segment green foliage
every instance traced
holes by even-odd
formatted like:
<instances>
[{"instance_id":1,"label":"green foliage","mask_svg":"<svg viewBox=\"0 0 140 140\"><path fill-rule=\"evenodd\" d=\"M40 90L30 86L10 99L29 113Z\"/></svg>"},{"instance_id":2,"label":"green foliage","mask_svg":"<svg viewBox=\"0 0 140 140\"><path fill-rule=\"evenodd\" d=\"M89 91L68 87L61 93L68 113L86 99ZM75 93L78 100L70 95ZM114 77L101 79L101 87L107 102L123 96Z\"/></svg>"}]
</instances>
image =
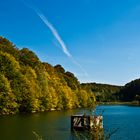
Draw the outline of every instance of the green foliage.
<instances>
[{"instance_id":1,"label":"green foliage","mask_svg":"<svg viewBox=\"0 0 140 140\"><path fill-rule=\"evenodd\" d=\"M0 71L1 69L0 73L2 73L7 76L8 79L13 79L16 72L17 73L20 69L20 68L19 64L12 55L11 55L7 53L0 52L0 67L1 65L0 69L1 67Z\"/></svg>"},{"instance_id":2,"label":"green foliage","mask_svg":"<svg viewBox=\"0 0 140 140\"><path fill-rule=\"evenodd\" d=\"M80 84L78 80L74 75L74 74L70 72L66 72L64 76L65 80L66 81L68 86L72 88L71 89L75 90L79 90L80 88Z\"/></svg>"},{"instance_id":3,"label":"green foliage","mask_svg":"<svg viewBox=\"0 0 140 140\"><path fill-rule=\"evenodd\" d=\"M115 95L117 96L119 100L124 101L131 101L135 100L140 101L140 79L136 79L136 80L130 82L125 85L120 91L121 92L119 92Z\"/></svg>"},{"instance_id":4,"label":"green foliage","mask_svg":"<svg viewBox=\"0 0 140 140\"><path fill-rule=\"evenodd\" d=\"M93 93L85 89L82 89L80 83L73 73L69 72L65 72L65 69L60 65L53 66L47 63L42 63L38 58L35 53L26 48L20 50L16 48L11 42L4 38L0 37L0 114L13 114L19 112L32 112L52 110L70 109L80 107L92 107L95 103L95 97Z\"/></svg>"},{"instance_id":5,"label":"green foliage","mask_svg":"<svg viewBox=\"0 0 140 140\"><path fill-rule=\"evenodd\" d=\"M0 114L13 114L17 112L17 108L19 106L17 105L15 96L12 92L10 85L10 83L6 77L2 74L0 74Z\"/></svg>"},{"instance_id":6,"label":"green foliage","mask_svg":"<svg viewBox=\"0 0 140 140\"><path fill-rule=\"evenodd\" d=\"M62 74L66 72L65 71L64 69L61 65L58 65L54 66L54 67L57 72Z\"/></svg>"},{"instance_id":7,"label":"green foliage","mask_svg":"<svg viewBox=\"0 0 140 140\"><path fill-rule=\"evenodd\" d=\"M122 87L118 86L111 85L105 84L89 83L84 83L80 85L83 86L81 87L90 93L91 92L95 94L96 96L96 100L99 102L107 102L114 101L118 100L116 96L116 93L118 93Z\"/></svg>"},{"instance_id":8,"label":"green foliage","mask_svg":"<svg viewBox=\"0 0 140 140\"><path fill-rule=\"evenodd\" d=\"M31 51L26 48L24 48L20 50L19 54L19 58L20 62L24 65L26 65L30 66L34 68L39 62L39 60L35 53Z\"/></svg>"},{"instance_id":9,"label":"green foliage","mask_svg":"<svg viewBox=\"0 0 140 140\"><path fill-rule=\"evenodd\" d=\"M17 59L18 59L19 55L19 51L15 46L15 45L5 38L1 37L0 38L0 52L5 52L12 55L13 56Z\"/></svg>"}]
</instances>

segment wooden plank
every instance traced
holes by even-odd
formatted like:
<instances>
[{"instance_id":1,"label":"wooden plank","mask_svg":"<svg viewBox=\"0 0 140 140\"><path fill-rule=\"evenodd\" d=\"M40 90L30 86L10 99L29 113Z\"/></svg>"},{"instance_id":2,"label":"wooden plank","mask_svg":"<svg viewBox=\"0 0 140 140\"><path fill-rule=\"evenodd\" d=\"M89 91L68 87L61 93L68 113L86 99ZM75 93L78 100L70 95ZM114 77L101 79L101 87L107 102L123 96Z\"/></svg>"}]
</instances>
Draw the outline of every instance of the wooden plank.
<instances>
[{"instance_id":1,"label":"wooden plank","mask_svg":"<svg viewBox=\"0 0 140 140\"><path fill-rule=\"evenodd\" d=\"M72 116L71 117L71 130L75 129L76 130L85 130L83 129L89 130L95 128L102 128L103 130L103 120L102 116L97 116L83 115L74 115Z\"/></svg>"}]
</instances>

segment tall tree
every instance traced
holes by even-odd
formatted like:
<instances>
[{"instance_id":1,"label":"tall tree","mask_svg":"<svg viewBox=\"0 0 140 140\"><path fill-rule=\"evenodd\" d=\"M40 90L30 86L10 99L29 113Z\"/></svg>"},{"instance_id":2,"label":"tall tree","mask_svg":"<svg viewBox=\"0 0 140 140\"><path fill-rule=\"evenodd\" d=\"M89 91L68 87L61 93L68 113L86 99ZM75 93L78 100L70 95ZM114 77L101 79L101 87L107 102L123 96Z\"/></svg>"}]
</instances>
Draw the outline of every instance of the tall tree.
<instances>
[{"instance_id":1,"label":"tall tree","mask_svg":"<svg viewBox=\"0 0 140 140\"><path fill-rule=\"evenodd\" d=\"M0 74L0 114L13 114L17 112L18 110L18 104L16 102L16 98L14 94L12 92L10 85L10 83L6 77L2 74Z\"/></svg>"}]
</instances>

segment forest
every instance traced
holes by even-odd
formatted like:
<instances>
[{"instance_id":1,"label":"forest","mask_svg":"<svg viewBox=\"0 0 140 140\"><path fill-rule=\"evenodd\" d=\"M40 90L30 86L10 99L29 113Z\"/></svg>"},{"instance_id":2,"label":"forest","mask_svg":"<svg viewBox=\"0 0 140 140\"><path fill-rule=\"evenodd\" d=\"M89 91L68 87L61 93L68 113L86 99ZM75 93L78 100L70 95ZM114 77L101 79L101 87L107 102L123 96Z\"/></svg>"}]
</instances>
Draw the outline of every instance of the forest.
<instances>
[{"instance_id":1,"label":"forest","mask_svg":"<svg viewBox=\"0 0 140 140\"><path fill-rule=\"evenodd\" d=\"M37 112L51 110L57 110L77 108L84 107L90 107L94 106L96 101L95 96L92 92L88 92L84 89L82 89L80 83L73 73L67 71L60 65L53 66L46 62L41 62L35 53L27 48L18 49L14 44L5 38L0 37L0 115L13 114L24 112Z\"/></svg>"},{"instance_id":2,"label":"forest","mask_svg":"<svg viewBox=\"0 0 140 140\"><path fill-rule=\"evenodd\" d=\"M94 93L96 97L96 101L99 102L109 102L118 101L118 96L117 98L116 94L119 94L120 90L121 90L122 86L111 85L107 84L95 83L82 83L81 85L83 89L86 89L84 90L89 91L93 93L93 95Z\"/></svg>"},{"instance_id":3,"label":"forest","mask_svg":"<svg viewBox=\"0 0 140 140\"><path fill-rule=\"evenodd\" d=\"M103 102L120 102L118 103L123 102L129 102L131 104L140 105L140 79L136 79L128 83L123 86L119 86L106 84L88 83L85 83L81 84L83 90L84 88L87 91L89 91L93 93L96 97L96 102L102 103Z\"/></svg>"},{"instance_id":4,"label":"forest","mask_svg":"<svg viewBox=\"0 0 140 140\"><path fill-rule=\"evenodd\" d=\"M117 93L116 92L116 97L121 101L129 102L136 101L138 105L139 103L140 105L140 79L136 79L128 83Z\"/></svg>"},{"instance_id":5,"label":"forest","mask_svg":"<svg viewBox=\"0 0 140 140\"><path fill-rule=\"evenodd\" d=\"M24 112L38 112L52 110L58 110L67 109L92 107L96 105L96 101L98 102L127 101L131 102L135 100L140 102L140 79L137 79L128 83L124 86L118 86L105 84L89 83L84 83L80 84L80 83L73 73L66 71L60 64L53 66L46 62L41 62L36 54L32 51L27 48L18 49L14 44L5 38L0 37L0 115L13 114Z\"/></svg>"}]
</instances>

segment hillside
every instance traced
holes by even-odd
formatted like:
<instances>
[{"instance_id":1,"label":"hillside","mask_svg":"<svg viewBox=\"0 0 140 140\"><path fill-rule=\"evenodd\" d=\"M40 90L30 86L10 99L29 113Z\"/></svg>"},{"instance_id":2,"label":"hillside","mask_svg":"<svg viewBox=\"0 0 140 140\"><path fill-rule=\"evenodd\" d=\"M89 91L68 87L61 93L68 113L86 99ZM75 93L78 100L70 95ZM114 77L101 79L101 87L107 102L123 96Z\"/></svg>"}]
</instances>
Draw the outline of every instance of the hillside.
<instances>
[{"instance_id":1,"label":"hillside","mask_svg":"<svg viewBox=\"0 0 140 140\"><path fill-rule=\"evenodd\" d=\"M120 86L118 86L106 84L90 83L84 83L80 85L82 86L81 87L87 91L95 94L96 96L96 100L99 102L107 102L114 101L118 100L116 96L116 93L118 93L122 87Z\"/></svg>"},{"instance_id":2,"label":"hillside","mask_svg":"<svg viewBox=\"0 0 140 140\"><path fill-rule=\"evenodd\" d=\"M0 36L0 114L14 114L20 112L35 112L51 110L71 109L72 108L93 106L95 101L95 97L93 93L88 93L86 90L82 89L80 83L73 73L67 71L60 65L53 66L47 63L48 62L43 63L40 61L36 54L27 48L19 49L12 43L6 39Z\"/></svg>"},{"instance_id":3,"label":"hillside","mask_svg":"<svg viewBox=\"0 0 140 140\"><path fill-rule=\"evenodd\" d=\"M128 102L133 101L135 100L136 101L140 101L140 79L135 79L137 80L134 80L126 84L120 91L117 95L120 100L123 101L128 101L126 102L130 101Z\"/></svg>"}]
</instances>

